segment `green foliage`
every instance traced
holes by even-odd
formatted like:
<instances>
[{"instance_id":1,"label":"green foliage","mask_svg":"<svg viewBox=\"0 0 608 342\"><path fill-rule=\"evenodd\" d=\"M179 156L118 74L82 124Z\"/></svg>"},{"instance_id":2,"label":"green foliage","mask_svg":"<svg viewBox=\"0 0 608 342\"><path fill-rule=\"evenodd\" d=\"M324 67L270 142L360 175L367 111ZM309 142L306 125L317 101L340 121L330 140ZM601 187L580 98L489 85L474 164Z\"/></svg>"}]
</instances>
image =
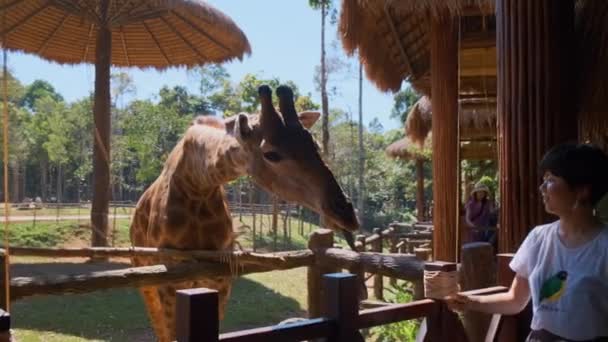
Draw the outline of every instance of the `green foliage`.
<instances>
[{"instance_id":1,"label":"green foliage","mask_svg":"<svg viewBox=\"0 0 608 342\"><path fill-rule=\"evenodd\" d=\"M390 117L399 120L399 122L404 123L411 108L418 100L420 98L420 94L416 93L411 86L408 86L394 95L394 104L391 112Z\"/></svg>"},{"instance_id":2,"label":"green foliage","mask_svg":"<svg viewBox=\"0 0 608 342\"><path fill-rule=\"evenodd\" d=\"M35 80L32 84L26 87L25 92L21 101L21 105L26 107L32 110L38 100L45 97L49 97L53 100L57 102L62 102L63 98L54 88L49 82L42 80Z\"/></svg>"},{"instance_id":3,"label":"green foliage","mask_svg":"<svg viewBox=\"0 0 608 342\"><path fill-rule=\"evenodd\" d=\"M376 337L376 341L380 342L415 341L420 324L418 320L409 320L400 322L381 326L372 329L371 334ZM392 299L388 299L389 302L396 303L405 303L413 301L411 293L412 290L410 286L406 292L403 288L392 288L396 291Z\"/></svg>"}]
</instances>

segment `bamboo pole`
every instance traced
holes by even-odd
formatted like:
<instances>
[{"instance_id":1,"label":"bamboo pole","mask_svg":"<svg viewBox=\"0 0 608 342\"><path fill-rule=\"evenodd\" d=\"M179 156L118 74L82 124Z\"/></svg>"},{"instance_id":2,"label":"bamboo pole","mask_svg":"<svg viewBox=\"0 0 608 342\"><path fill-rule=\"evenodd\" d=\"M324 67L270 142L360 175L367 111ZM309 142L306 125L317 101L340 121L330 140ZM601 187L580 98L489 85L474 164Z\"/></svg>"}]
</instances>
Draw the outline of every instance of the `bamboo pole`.
<instances>
[{"instance_id":1,"label":"bamboo pole","mask_svg":"<svg viewBox=\"0 0 608 342\"><path fill-rule=\"evenodd\" d=\"M514 252L531 228L547 221L548 217L543 208L537 184L542 176L538 171L538 163L549 148L558 143L577 139L577 113L574 107L573 68L574 0L557 1L547 0L528 1L524 0L498 0L497 5L497 17L498 90L497 99L498 133L501 203L499 239L499 251L504 252Z\"/></svg>"},{"instance_id":2,"label":"bamboo pole","mask_svg":"<svg viewBox=\"0 0 608 342\"><path fill-rule=\"evenodd\" d=\"M459 151L458 122L458 67L457 22L449 13L445 12L431 18L431 32L430 36L431 56L431 80L433 123L432 127L433 141L433 188L434 210L433 216L434 230L434 260L449 261L456 261L457 226L458 208L457 198L458 192L458 155Z\"/></svg>"}]
</instances>

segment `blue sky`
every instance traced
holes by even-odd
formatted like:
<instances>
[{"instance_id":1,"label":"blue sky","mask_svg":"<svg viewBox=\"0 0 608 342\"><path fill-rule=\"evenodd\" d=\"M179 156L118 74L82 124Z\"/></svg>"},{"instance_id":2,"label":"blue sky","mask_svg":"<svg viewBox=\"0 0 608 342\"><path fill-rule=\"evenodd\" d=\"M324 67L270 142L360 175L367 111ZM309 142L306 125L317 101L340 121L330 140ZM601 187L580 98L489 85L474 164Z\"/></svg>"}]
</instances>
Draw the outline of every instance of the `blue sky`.
<instances>
[{"instance_id":1,"label":"blue sky","mask_svg":"<svg viewBox=\"0 0 608 342\"><path fill-rule=\"evenodd\" d=\"M266 0L262 1L240 0L211 0L207 1L231 17L246 34L252 47L252 54L241 61L236 61L224 64L234 82L239 81L247 73L255 73L262 77L277 77L283 80L293 80L299 87L302 93L311 93L315 102L320 103L320 94L315 90L313 78L315 68L320 62L320 12L310 9L307 0ZM92 65L61 66L30 55L11 53L9 57L9 67L23 83L30 83L36 79L46 79L69 101L84 97L93 89L94 79L94 69ZM185 69L170 69L161 73L153 69L143 70L133 68L125 70L133 77L137 90L135 98L152 98L163 85L185 85L191 92L197 92L196 80L189 76ZM363 108L364 122L368 122L377 116L386 130L400 127L398 120L388 118L394 101L392 94L380 92L373 84L365 80L363 86ZM338 94L330 98L330 106L352 112L357 118L358 84L358 65L355 58L348 58L353 70L350 74L340 75L338 80L330 84L338 89ZM326 32L326 39L329 55L346 57L338 40L335 26L329 26ZM334 47L330 46L333 41L337 43Z\"/></svg>"}]
</instances>

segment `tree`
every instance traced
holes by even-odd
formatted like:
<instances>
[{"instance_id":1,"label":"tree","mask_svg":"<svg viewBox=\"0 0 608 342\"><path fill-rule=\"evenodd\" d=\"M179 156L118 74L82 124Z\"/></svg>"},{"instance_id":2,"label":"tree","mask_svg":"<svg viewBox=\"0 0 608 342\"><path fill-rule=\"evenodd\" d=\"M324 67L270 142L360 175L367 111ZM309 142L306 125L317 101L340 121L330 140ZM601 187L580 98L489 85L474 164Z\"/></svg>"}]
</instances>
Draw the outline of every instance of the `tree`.
<instances>
[{"instance_id":1,"label":"tree","mask_svg":"<svg viewBox=\"0 0 608 342\"><path fill-rule=\"evenodd\" d=\"M363 78L363 70L362 63L359 63L359 84L358 113L359 111L358 120L358 176L359 180L358 189L358 196L357 207L359 211L359 218L363 225L364 207L364 197L365 191L364 186L365 158L364 154L365 154L363 139L363 106L362 102L363 92L362 88Z\"/></svg>"},{"instance_id":2,"label":"tree","mask_svg":"<svg viewBox=\"0 0 608 342\"><path fill-rule=\"evenodd\" d=\"M309 0L309 4L312 8L321 10L321 59L320 82L322 105L322 141L323 153L326 157L329 152L329 115L327 87L326 53L325 48L325 34L326 18L329 11L331 11L332 1L330 0Z\"/></svg>"},{"instance_id":3,"label":"tree","mask_svg":"<svg viewBox=\"0 0 608 342\"><path fill-rule=\"evenodd\" d=\"M125 95L132 95L136 93L136 88L132 77L126 72L119 72L111 75L112 90L113 106L115 107L119 107L119 100L122 100ZM120 107L123 107L123 104L121 103Z\"/></svg>"},{"instance_id":4,"label":"tree","mask_svg":"<svg viewBox=\"0 0 608 342\"><path fill-rule=\"evenodd\" d=\"M408 84L405 88L394 95L394 104L391 113L390 117L395 119L399 119L400 123L404 123L411 108L418 100L421 96L412 89Z\"/></svg>"},{"instance_id":5,"label":"tree","mask_svg":"<svg viewBox=\"0 0 608 342\"><path fill-rule=\"evenodd\" d=\"M48 96L53 100L57 102L64 101L63 97L59 94L49 82L42 80L35 80L32 84L26 87L24 95L21 101L21 105L33 110L35 104L38 99Z\"/></svg>"}]
</instances>

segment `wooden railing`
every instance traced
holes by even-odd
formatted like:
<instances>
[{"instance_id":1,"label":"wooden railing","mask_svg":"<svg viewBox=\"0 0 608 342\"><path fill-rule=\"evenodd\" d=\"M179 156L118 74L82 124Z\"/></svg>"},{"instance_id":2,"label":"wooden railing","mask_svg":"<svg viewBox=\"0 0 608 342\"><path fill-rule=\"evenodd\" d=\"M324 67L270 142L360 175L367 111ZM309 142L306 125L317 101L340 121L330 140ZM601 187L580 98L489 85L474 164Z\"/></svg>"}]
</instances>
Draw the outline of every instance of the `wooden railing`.
<instances>
[{"instance_id":1,"label":"wooden railing","mask_svg":"<svg viewBox=\"0 0 608 342\"><path fill-rule=\"evenodd\" d=\"M150 256L195 261L174 266L156 265L74 275L38 276L13 278L8 285L0 278L1 290L10 285L11 300L36 295L91 292L101 289L158 285L168 282L221 275L241 275L254 272L264 272L306 266L308 270L308 301L309 315L313 320L293 325L269 327L243 332L220 335L203 332L206 337L229 341L253 341L260 340L249 336L297 336L306 339L324 336L350 336L351 331L408 319L427 317L422 330L428 332L427 340L442 341L443 336L439 327L453 326L456 330L460 329L441 302L427 299L405 304L391 305L361 311L333 312L344 305L351 308L353 300L357 305L360 297L350 283L346 286L343 282L352 282L351 277L334 276L331 281L338 282L329 286L323 275L346 269L357 274L364 272L411 281L421 280L424 268L434 265L429 262L424 262L411 255L373 252L356 252L340 248L333 248L333 231L320 229L314 232L310 237L308 249L281 253L257 253L243 252L225 253L214 251L189 251L151 248L96 248L72 249L11 247L11 255L22 255L56 257L117 257ZM515 316L493 316L490 325L491 340L507 341L511 338L525 336L528 317L523 314ZM487 288L479 293L504 291L514 276L508 267L510 255L499 255L497 279L502 288ZM473 274L488 272L477 260L483 259L463 248L463 258L462 272ZM191 311L209 299L196 299L201 292L189 291L187 308ZM179 327L184 331L189 331L187 336L199 336L199 332L193 331L197 317L187 320L189 327ZM386 235L377 231L369 239L372 243ZM0 267L4 266L5 251L0 250ZM484 246L471 245L469 249L476 251L484 250ZM466 277L460 278L469 280L464 283L474 287L475 282ZM336 294L344 288L348 298ZM326 307L327 302L335 305L334 309ZM6 308L6 303L0 302L0 308ZM337 297L344 301L333 302ZM465 314L465 327L468 318ZM486 325L482 333L488 330ZM214 323L206 319L206 323Z\"/></svg>"},{"instance_id":2,"label":"wooden railing","mask_svg":"<svg viewBox=\"0 0 608 342\"><path fill-rule=\"evenodd\" d=\"M448 310L442 302L430 299L425 299L404 304L397 304L379 308L363 310L358 309L356 276L347 273L324 274L325 297L323 301L323 317L310 319L284 325L277 325L219 334L218 303L217 290L195 289L177 291L177 309L177 342L208 342L223 341L240 342L263 341L298 341L321 338L327 338L331 341L364 341L359 330L401 321L421 318L425 319L417 340L432 341L468 341L463 327L456 314ZM506 287L494 287L475 291L475 295L486 295L507 291Z\"/></svg>"}]
</instances>

